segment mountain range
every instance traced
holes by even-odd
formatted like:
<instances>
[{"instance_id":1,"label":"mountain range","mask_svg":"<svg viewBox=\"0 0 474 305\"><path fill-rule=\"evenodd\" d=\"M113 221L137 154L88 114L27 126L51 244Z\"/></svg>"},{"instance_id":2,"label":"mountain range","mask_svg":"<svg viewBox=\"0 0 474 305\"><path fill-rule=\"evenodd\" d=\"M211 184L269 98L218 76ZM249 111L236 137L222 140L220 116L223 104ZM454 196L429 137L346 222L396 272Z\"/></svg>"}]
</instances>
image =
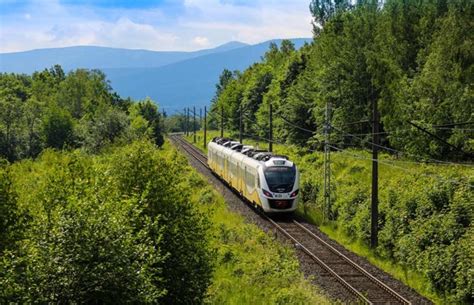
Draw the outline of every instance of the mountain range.
<instances>
[{"instance_id":1,"label":"mountain range","mask_svg":"<svg viewBox=\"0 0 474 305\"><path fill-rule=\"evenodd\" d=\"M102 70L106 75L113 89L123 97L130 97L134 99L143 99L149 96L168 112L179 110L187 106L202 107L209 104L215 90L215 85L223 69L236 70L242 70L260 60L268 49L271 42L280 44L282 40L276 39L253 45L233 41L215 48L191 52L167 52L111 48L90 46L82 46L61 48L43 49L21 52L0 54L0 72L30 73L48 68L59 63L65 71L81 68ZM291 39L297 49L312 40L311 39Z\"/></svg>"}]
</instances>

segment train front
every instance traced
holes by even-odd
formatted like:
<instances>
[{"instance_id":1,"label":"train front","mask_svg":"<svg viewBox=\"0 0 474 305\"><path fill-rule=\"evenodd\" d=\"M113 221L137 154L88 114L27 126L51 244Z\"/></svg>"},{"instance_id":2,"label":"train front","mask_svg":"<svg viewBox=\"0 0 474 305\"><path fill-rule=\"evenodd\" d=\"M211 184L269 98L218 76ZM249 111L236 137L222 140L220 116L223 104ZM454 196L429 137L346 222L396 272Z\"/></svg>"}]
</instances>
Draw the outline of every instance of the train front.
<instances>
[{"instance_id":1,"label":"train front","mask_svg":"<svg viewBox=\"0 0 474 305\"><path fill-rule=\"evenodd\" d=\"M264 212L291 212L296 210L299 194L299 173L294 163L288 160L281 158L272 158L266 162L259 172L260 182L259 194Z\"/></svg>"}]
</instances>

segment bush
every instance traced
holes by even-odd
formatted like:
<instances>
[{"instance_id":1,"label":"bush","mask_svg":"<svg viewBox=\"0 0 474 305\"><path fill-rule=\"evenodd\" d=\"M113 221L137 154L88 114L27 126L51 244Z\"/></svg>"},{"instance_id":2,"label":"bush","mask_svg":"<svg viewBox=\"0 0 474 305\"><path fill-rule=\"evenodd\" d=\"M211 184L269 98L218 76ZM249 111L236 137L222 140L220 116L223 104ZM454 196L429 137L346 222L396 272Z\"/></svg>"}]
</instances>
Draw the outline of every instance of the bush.
<instances>
[{"instance_id":1,"label":"bush","mask_svg":"<svg viewBox=\"0 0 474 305\"><path fill-rule=\"evenodd\" d=\"M12 188L10 175L7 168L6 163L2 165L2 161L0 158L0 256L8 249L11 249L14 245L15 241L21 233L20 227L20 220L17 209L16 202L16 194Z\"/></svg>"},{"instance_id":2,"label":"bush","mask_svg":"<svg viewBox=\"0 0 474 305\"><path fill-rule=\"evenodd\" d=\"M93 157L76 152L62 153L46 150L37 161L24 161L11 166L13 187L19 195L15 205L22 215L30 216L24 232L25 238L15 238L16 247L4 253L0 262L0 302L43 303L199 303L204 297L211 275L210 251L207 245L207 224L205 219L189 201L189 188L184 185L178 172L181 166L147 142L139 142L103 155Z\"/></svg>"}]
</instances>

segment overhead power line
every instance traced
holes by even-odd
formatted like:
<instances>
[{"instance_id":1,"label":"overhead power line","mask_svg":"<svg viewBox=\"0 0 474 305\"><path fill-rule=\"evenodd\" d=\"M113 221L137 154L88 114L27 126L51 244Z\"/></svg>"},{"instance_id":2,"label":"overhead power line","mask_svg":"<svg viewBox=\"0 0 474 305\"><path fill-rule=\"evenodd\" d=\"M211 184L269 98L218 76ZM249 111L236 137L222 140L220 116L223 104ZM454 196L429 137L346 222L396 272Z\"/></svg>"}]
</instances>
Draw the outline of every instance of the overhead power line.
<instances>
[{"instance_id":1,"label":"overhead power line","mask_svg":"<svg viewBox=\"0 0 474 305\"><path fill-rule=\"evenodd\" d=\"M434 163L445 164L453 165L466 166L474 166L474 164L455 163L455 162L444 161L430 158L426 158L405 152L404 152L391 148L371 142L367 139L362 138L358 136L344 131L336 127L332 126L334 129L341 133L358 139L362 141L363 142L373 145L377 147L393 153L396 153L401 155L410 156L417 159L424 159L430 161Z\"/></svg>"},{"instance_id":2,"label":"overhead power line","mask_svg":"<svg viewBox=\"0 0 474 305\"><path fill-rule=\"evenodd\" d=\"M299 126L294 123L293 123L284 117L280 114L279 117L286 123L291 126L295 128L309 133L312 134L316 133L316 131L308 130L310 129L304 128Z\"/></svg>"},{"instance_id":3,"label":"overhead power line","mask_svg":"<svg viewBox=\"0 0 474 305\"><path fill-rule=\"evenodd\" d=\"M449 127L432 127L438 130L445 130L458 131L462 131L473 132L474 130L474 129L455 128Z\"/></svg>"},{"instance_id":4,"label":"overhead power line","mask_svg":"<svg viewBox=\"0 0 474 305\"><path fill-rule=\"evenodd\" d=\"M463 150L456 146L446 141L437 135L418 125L410 121L407 121L408 123L416 128L421 131L427 134L436 139L447 146L454 148L457 152L458 151L467 156L471 156L472 155L463 151Z\"/></svg>"},{"instance_id":5,"label":"overhead power line","mask_svg":"<svg viewBox=\"0 0 474 305\"><path fill-rule=\"evenodd\" d=\"M420 156L405 152L401 151L388 147L382 145L376 144L365 138L360 137L365 136L373 135L375 133L357 134L349 133L335 126L330 126L334 129L340 133L347 136L353 137L360 140L365 143L372 145L389 152L401 155L408 156L420 160L425 160L424 162L408 161L401 161L403 160L395 161L389 161L392 162L408 163L421 164L425 164L428 162L449 165L466 166L470 167L474 166L474 164L468 163L460 163L445 161L429 158L425 158ZM317 132L300 126L292 122L279 113L279 117L287 124L295 128L306 132L310 134L314 134ZM268 128L261 125L254 121L254 118L250 117L250 115L244 112L244 115L247 121L252 121L254 125L258 127L262 131L266 132ZM217 112L208 112L208 117L217 119L217 117L222 118L222 116ZM470 124L474 123L474 122L463 122L459 123L454 123L442 125L442 126L455 125ZM395 131L387 131L383 132L379 132L376 134L390 134L395 133ZM368 122L368 120L361 120L363 121L352 122L346 125L352 124ZM262 141L263 140L270 142L270 139L259 137ZM403 129L401 130L397 130L396 132L411 130L412 129ZM271 142L287 145L274 140ZM249 136L256 137L251 135L247 134L245 136Z\"/></svg>"},{"instance_id":6,"label":"overhead power line","mask_svg":"<svg viewBox=\"0 0 474 305\"><path fill-rule=\"evenodd\" d=\"M457 126L470 125L474 124L474 121L469 121L467 122L451 123L439 125L433 125L431 126L435 128L442 127Z\"/></svg>"},{"instance_id":7,"label":"overhead power line","mask_svg":"<svg viewBox=\"0 0 474 305\"><path fill-rule=\"evenodd\" d=\"M415 174L427 177L435 178L457 184L467 184L469 188L474 188L474 185L472 185L463 181L452 179L448 179L438 175L434 175L417 172L414 171L397 165L395 165L389 162L378 159L377 160L369 157L349 152L343 149L330 145L330 147L344 154L346 154L358 159L368 160L371 161L378 162L379 164L383 164L409 173L411 174Z\"/></svg>"}]
</instances>

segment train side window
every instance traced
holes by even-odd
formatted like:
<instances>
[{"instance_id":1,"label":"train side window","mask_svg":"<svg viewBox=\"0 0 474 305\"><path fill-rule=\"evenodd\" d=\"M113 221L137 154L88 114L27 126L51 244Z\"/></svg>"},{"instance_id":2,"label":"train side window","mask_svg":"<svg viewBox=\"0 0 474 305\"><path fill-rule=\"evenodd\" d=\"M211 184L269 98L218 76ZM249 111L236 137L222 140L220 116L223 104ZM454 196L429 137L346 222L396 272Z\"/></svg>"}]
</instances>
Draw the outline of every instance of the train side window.
<instances>
[{"instance_id":1,"label":"train side window","mask_svg":"<svg viewBox=\"0 0 474 305\"><path fill-rule=\"evenodd\" d=\"M237 163L233 162L232 161L232 166L231 170L233 175L236 176L237 176L238 172L237 174Z\"/></svg>"},{"instance_id":2,"label":"train side window","mask_svg":"<svg viewBox=\"0 0 474 305\"><path fill-rule=\"evenodd\" d=\"M244 179L246 183L248 186L253 188L255 185L255 176L246 169L245 174L245 179Z\"/></svg>"}]
</instances>

